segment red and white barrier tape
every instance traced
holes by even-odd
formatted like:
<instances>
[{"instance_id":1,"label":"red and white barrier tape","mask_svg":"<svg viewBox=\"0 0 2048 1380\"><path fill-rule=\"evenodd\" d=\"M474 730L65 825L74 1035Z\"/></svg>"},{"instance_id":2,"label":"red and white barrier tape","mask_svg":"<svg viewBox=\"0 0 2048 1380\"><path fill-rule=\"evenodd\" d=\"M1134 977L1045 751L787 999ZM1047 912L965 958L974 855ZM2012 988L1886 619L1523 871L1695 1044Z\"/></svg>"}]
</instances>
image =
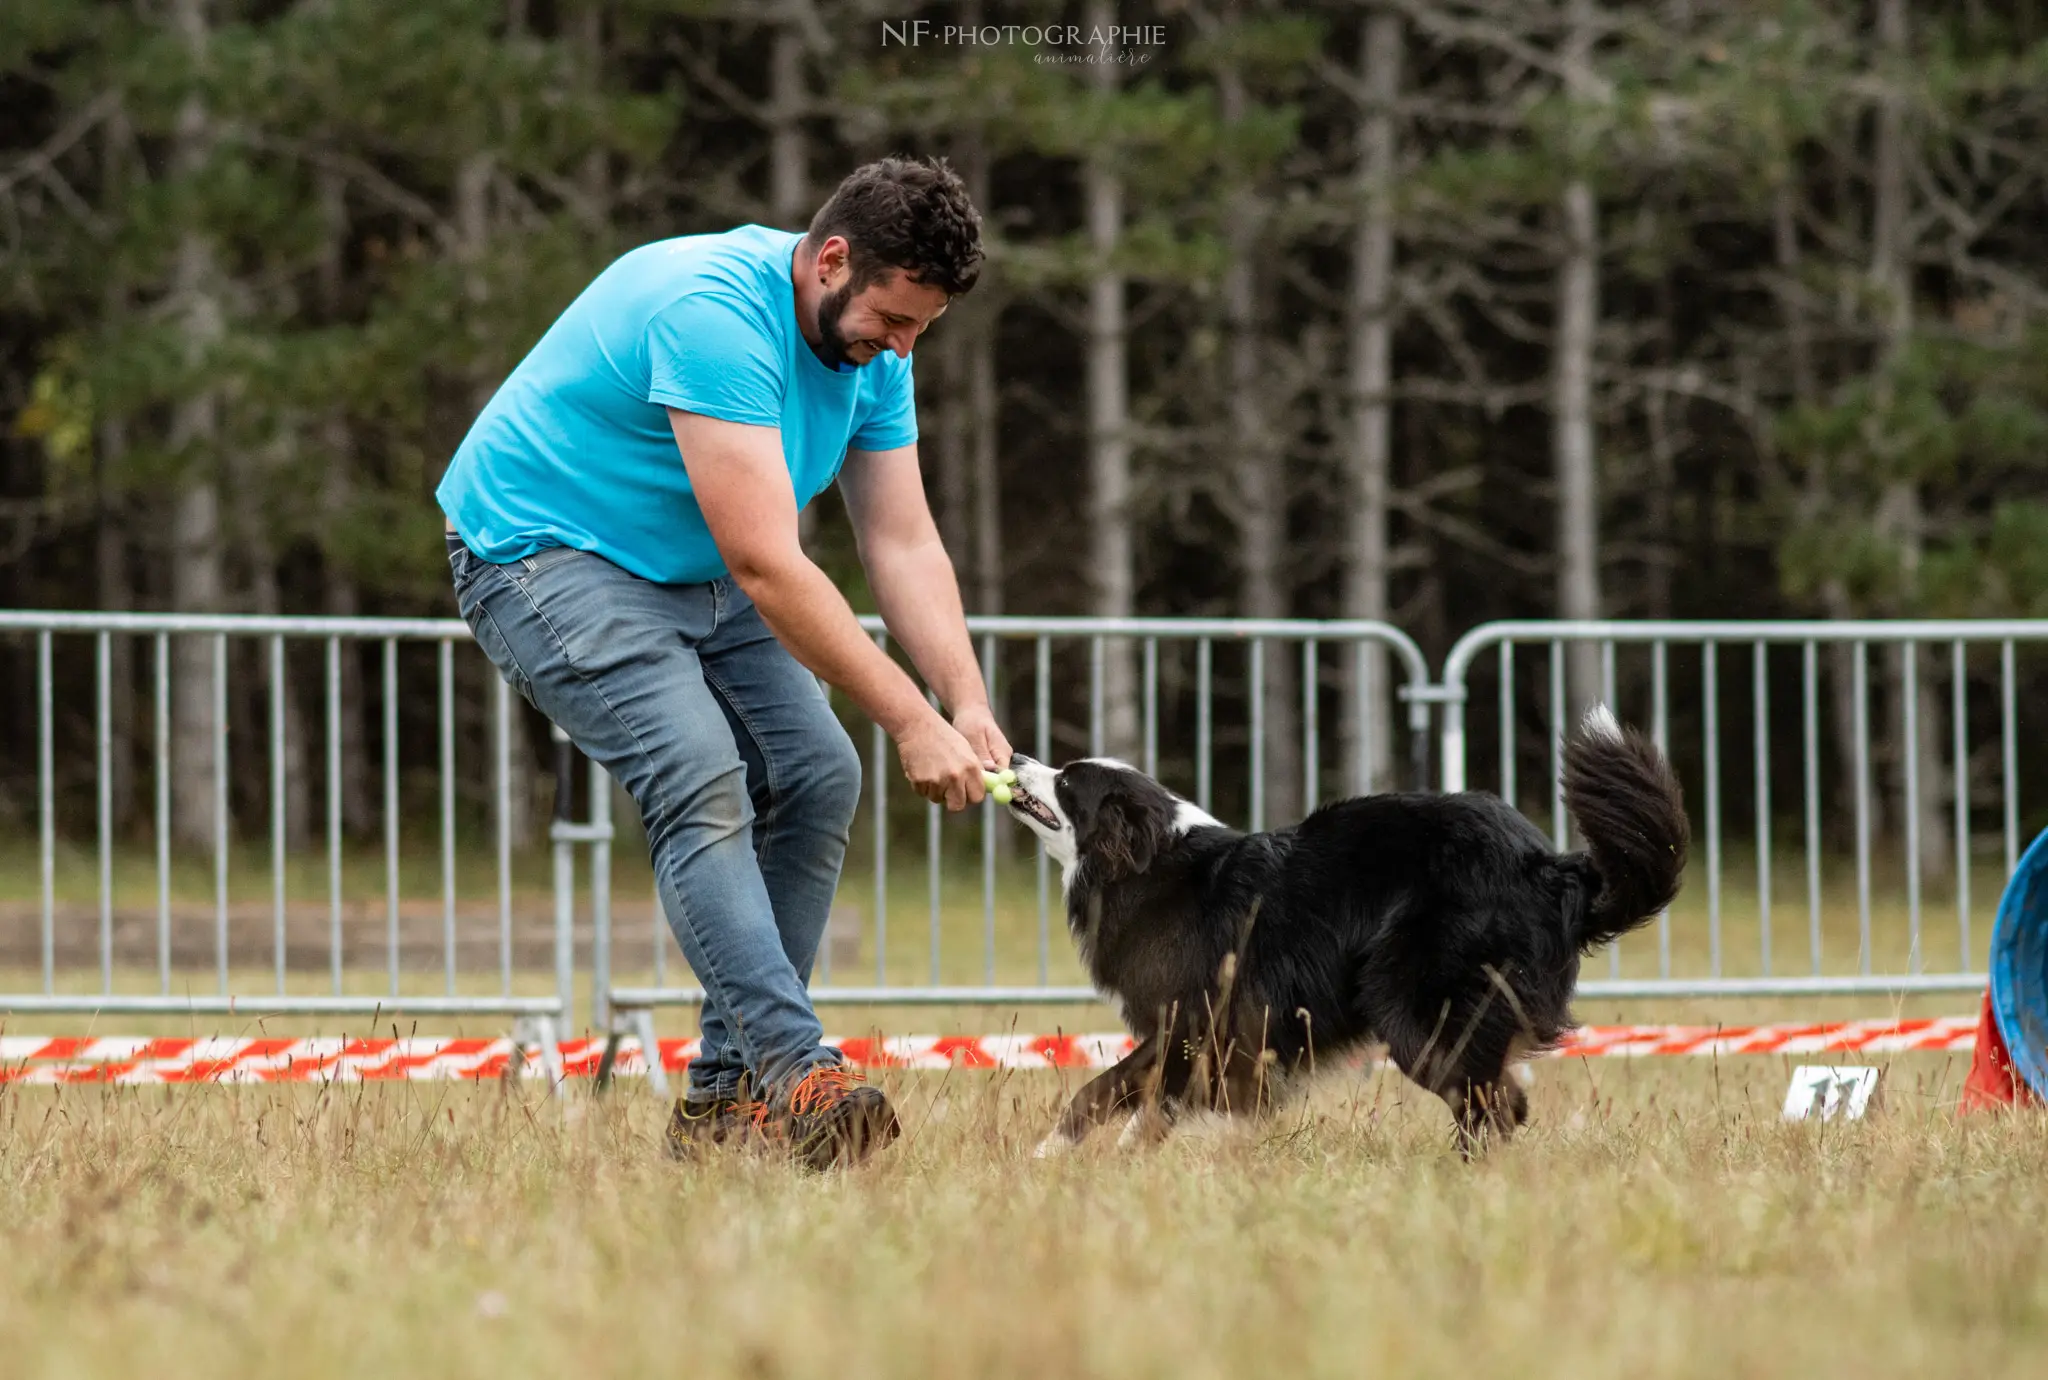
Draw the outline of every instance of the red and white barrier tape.
<instances>
[{"instance_id":1,"label":"red and white barrier tape","mask_svg":"<svg viewBox=\"0 0 2048 1380\"><path fill-rule=\"evenodd\" d=\"M0 1036L0 1084L148 1084L490 1079L503 1076L514 1053L509 1039L292 1039ZM1968 1051L1974 1048L1977 1017L1730 1027L1644 1026L1584 1027L1554 1057L1611 1057L1849 1053L1871 1055L1915 1051ZM1120 1033L1072 1036L919 1036L830 1040L860 1067L919 1069L1034 1069L1106 1067L1130 1052L1132 1039ZM564 1076L587 1077L597 1073L604 1041L584 1037L559 1044ZM680 1071L698 1051L695 1039L662 1039L658 1050L665 1070ZM637 1041L622 1040L614 1070L621 1075L644 1074L647 1068ZM528 1049L517 1072L528 1079L548 1076L539 1050Z\"/></svg>"},{"instance_id":2,"label":"red and white barrier tape","mask_svg":"<svg viewBox=\"0 0 2048 1380\"><path fill-rule=\"evenodd\" d=\"M0 1037L0 1083L59 1084L104 1082L117 1084L488 1079L504 1076L514 1053L509 1039L283 1039L200 1039L129 1037ZM1133 1047L1128 1034L1095 1036L968 1036L830 1040L861 1068L1106 1068ZM558 1046L564 1076L594 1076L603 1055L604 1040L580 1037ZM658 1045L665 1070L683 1070L699 1049L696 1039L662 1039ZM647 1067L637 1040L622 1038L614 1067L619 1075L645 1074ZM540 1050L527 1049L517 1073L527 1078L548 1076Z\"/></svg>"},{"instance_id":3,"label":"red and white barrier tape","mask_svg":"<svg viewBox=\"0 0 2048 1380\"><path fill-rule=\"evenodd\" d=\"M1974 1049L1978 1017L1933 1018L1723 1027L1649 1026L1582 1027L1557 1053L1562 1057L1682 1055L1728 1056L1746 1054L1803 1055L1825 1053L1883 1054L1914 1051L1968 1051Z\"/></svg>"}]
</instances>

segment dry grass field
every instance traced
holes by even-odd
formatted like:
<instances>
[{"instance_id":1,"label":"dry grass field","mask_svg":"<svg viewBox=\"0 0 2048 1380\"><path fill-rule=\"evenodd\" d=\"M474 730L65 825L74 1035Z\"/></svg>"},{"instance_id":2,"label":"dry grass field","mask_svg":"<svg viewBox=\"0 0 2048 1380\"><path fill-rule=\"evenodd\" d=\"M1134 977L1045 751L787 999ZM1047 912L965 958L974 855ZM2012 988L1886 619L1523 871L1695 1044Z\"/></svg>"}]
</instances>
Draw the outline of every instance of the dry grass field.
<instances>
[{"instance_id":1,"label":"dry grass field","mask_svg":"<svg viewBox=\"0 0 2048 1380\"><path fill-rule=\"evenodd\" d=\"M745 1153L678 1167L659 1154L664 1109L632 1082L600 1101L582 1084L551 1100L535 1084L0 1090L0 1376L398 1376L1318 1376L1894 1376L2048 1371L2048 1115L1955 1119L1966 1056L1912 1055L1889 1063L1884 1107L1860 1124L1784 1125L1787 1059L1541 1061L1530 1131L1477 1166L1457 1159L1442 1106L1390 1074L1328 1076L1312 1098L1266 1126L1120 1153L1105 1139L1069 1161L1030 1160L1063 1095L1051 1074L890 1075L907 1135L869 1167L820 1179ZM1039 944L1034 887L1022 866L1004 872L991 933L973 867L948 869L938 911L944 982L1036 981ZM1728 1022L1970 1013L1974 999L1580 1002L1582 1020ZM1113 1028L1114 1016L1096 1006L1028 1010L836 1008L825 1021L834 1034ZM7 1033L364 1034L358 1022L76 1016L7 1019ZM0 990L35 990L35 860L18 845L0 849ZM116 858L117 990L156 990L150 859ZM87 852L60 857L64 991L97 985L97 877ZM235 858L234 986L271 990L268 874L256 850ZM933 914L921 859L891 873L889 978L928 981ZM421 849L405 857L406 990L440 989L436 859ZM351 860L347 991L384 992L382 866ZM463 854L464 991L496 989L496 923L489 859ZM211 877L180 872L174 991L212 989ZM325 991L325 872L294 868L291 991ZM1759 971L1764 922L1747 859L1731 858L1721 920L1724 972ZM1803 971L1810 942L1801 871L1785 858L1773 884L1773 970ZM644 861L619 864L620 979L651 979ZM1826 970L1854 971L1860 941L1851 874L1831 859L1821 927ZM1880 874L1871 939L1876 972L1905 968L1910 911L1895 878ZM1670 920L1673 971L1706 972L1714 947L1697 874ZM1949 966L1963 941L1951 894L1929 889L1922 921L1927 966ZM545 859L520 859L520 934L548 939ZM1981 969L1999 870L1987 864L1974 886L1970 948ZM1622 972L1656 973L1655 931L1625 941ZM1046 954L1052 982L1080 976L1056 918ZM418 1033L500 1034L495 1021L420 1023ZM873 980L872 915L855 964L837 982ZM519 958L515 989L549 991L547 967ZM872 883L853 873L843 896L871 910ZM695 1033L690 1012L669 1010L663 1034Z\"/></svg>"},{"instance_id":2,"label":"dry grass field","mask_svg":"<svg viewBox=\"0 0 2048 1380\"><path fill-rule=\"evenodd\" d=\"M1659 1376L2040 1374L2048 1360L2048 1125L2037 1115L1955 1120L1961 1057L1912 1056L1890 1066L1884 1109L1861 1124L1783 1125L1784 1060L1547 1061L1538 1067L1530 1132L1477 1166L1456 1159L1442 1107L1390 1075L1328 1077L1310 1100L1257 1132L1191 1136L1133 1153L1103 1142L1064 1162L1028 1158L1061 1093L1051 1074L900 1076L906 1137L864 1169L816 1178L744 1152L680 1167L658 1154L662 1109L635 1088L608 1099L464 1085L0 1091L0 1324L7 1376L1117 1376Z\"/></svg>"}]
</instances>

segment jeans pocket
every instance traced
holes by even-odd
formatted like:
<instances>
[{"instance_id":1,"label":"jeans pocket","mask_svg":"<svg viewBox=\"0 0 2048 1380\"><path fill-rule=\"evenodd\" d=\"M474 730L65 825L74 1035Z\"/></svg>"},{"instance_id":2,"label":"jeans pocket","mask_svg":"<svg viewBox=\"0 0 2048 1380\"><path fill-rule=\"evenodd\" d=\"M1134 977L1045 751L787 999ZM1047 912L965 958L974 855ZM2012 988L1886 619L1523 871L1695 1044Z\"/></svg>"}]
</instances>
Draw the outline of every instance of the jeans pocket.
<instances>
[{"instance_id":1,"label":"jeans pocket","mask_svg":"<svg viewBox=\"0 0 2048 1380\"><path fill-rule=\"evenodd\" d=\"M530 682L488 610L479 599L465 598L460 601L463 619L470 628L477 644L505 681L530 704L534 703Z\"/></svg>"}]
</instances>

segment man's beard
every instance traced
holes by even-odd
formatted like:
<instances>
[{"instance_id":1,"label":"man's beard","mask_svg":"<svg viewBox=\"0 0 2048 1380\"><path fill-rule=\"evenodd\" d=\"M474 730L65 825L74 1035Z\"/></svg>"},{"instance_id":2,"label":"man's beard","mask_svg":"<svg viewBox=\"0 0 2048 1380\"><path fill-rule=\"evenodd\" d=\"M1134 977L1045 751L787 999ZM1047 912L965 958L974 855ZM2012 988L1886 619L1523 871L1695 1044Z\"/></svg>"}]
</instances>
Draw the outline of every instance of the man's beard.
<instances>
[{"instance_id":1,"label":"man's beard","mask_svg":"<svg viewBox=\"0 0 2048 1380\"><path fill-rule=\"evenodd\" d=\"M828 367L836 369L845 364L860 367L849 355L849 342L839 328L840 320L853 295L853 282L851 278L839 289L827 293L819 302L818 319L821 341L817 354Z\"/></svg>"}]
</instances>

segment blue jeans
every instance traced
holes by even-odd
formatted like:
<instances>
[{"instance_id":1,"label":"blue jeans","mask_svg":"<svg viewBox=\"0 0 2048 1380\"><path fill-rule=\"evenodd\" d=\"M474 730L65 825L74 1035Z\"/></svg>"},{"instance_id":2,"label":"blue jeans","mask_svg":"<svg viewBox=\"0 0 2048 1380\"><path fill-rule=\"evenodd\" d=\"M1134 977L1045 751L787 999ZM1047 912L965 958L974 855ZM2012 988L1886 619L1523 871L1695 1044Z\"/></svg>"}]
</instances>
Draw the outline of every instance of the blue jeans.
<instances>
[{"instance_id":1,"label":"blue jeans","mask_svg":"<svg viewBox=\"0 0 2048 1380\"><path fill-rule=\"evenodd\" d=\"M645 823L659 895L680 947L705 990L701 1052L688 1069L691 1097L732 1096L746 1074L756 1095L785 1089L816 1065L838 1062L804 990L837 886L861 787L861 761L816 679L780 645L743 592L728 578L704 584L662 585L644 580L591 553L552 547L504 566L482 560L451 533L447 545L458 606L481 648L512 686L633 795Z\"/></svg>"}]
</instances>

